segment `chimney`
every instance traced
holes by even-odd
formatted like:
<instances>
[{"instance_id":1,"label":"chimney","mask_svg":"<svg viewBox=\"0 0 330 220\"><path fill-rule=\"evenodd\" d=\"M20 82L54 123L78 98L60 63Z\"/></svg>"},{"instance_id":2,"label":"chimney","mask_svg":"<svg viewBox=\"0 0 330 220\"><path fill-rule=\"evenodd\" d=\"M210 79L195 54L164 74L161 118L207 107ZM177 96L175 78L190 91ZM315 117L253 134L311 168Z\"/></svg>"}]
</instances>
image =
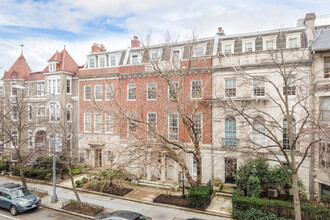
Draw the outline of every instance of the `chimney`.
<instances>
[{"instance_id":1,"label":"chimney","mask_svg":"<svg viewBox=\"0 0 330 220\"><path fill-rule=\"evenodd\" d=\"M304 20L304 24L307 28L311 28L309 29L315 30L315 21L316 17L315 13L307 13Z\"/></svg>"},{"instance_id":2,"label":"chimney","mask_svg":"<svg viewBox=\"0 0 330 220\"><path fill-rule=\"evenodd\" d=\"M133 36L133 40L131 40L131 46L132 48L136 47L140 47L140 41L139 41L137 36Z\"/></svg>"},{"instance_id":3,"label":"chimney","mask_svg":"<svg viewBox=\"0 0 330 220\"><path fill-rule=\"evenodd\" d=\"M222 36L226 35L225 34L223 29L221 28L223 27L218 27L218 31L217 35Z\"/></svg>"},{"instance_id":4,"label":"chimney","mask_svg":"<svg viewBox=\"0 0 330 220\"><path fill-rule=\"evenodd\" d=\"M106 50L103 44L99 45L99 44L94 43L91 48L91 51L92 53L105 52Z\"/></svg>"}]
</instances>

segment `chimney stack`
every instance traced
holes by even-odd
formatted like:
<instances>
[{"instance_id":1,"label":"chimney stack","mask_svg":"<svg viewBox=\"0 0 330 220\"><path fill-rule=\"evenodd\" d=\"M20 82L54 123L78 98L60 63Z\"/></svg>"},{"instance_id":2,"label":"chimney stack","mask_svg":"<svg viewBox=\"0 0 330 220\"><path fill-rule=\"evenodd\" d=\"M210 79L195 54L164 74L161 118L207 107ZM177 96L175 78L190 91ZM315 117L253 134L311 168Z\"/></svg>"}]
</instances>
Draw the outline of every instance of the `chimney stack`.
<instances>
[{"instance_id":1,"label":"chimney stack","mask_svg":"<svg viewBox=\"0 0 330 220\"><path fill-rule=\"evenodd\" d=\"M315 30L315 21L316 17L315 13L307 13L304 20L304 24L307 28L311 28L309 29Z\"/></svg>"},{"instance_id":2,"label":"chimney stack","mask_svg":"<svg viewBox=\"0 0 330 220\"><path fill-rule=\"evenodd\" d=\"M222 36L226 35L225 34L223 29L221 28L223 27L218 27L218 31L217 35Z\"/></svg>"},{"instance_id":3,"label":"chimney stack","mask_svg":"<svg viewBox=\"0 0 330 220\"><path fill-rule=\"evenodd\" d=\"M106 50L103 44L99 44L101 45L94 43L91 48L92 53L105 52Z\"/></svg>"},{"instance_id":4,"label":"chimney stack","mask_svg":"<svg viewBox=\"0 0 330 220\"><path fill-rule=\"evenodd\" d=\"M131 40L131 48L138 47L140 47L140 41L139 41L137 36L133 36L133 40Z\"/></svg>"}]
</instances>

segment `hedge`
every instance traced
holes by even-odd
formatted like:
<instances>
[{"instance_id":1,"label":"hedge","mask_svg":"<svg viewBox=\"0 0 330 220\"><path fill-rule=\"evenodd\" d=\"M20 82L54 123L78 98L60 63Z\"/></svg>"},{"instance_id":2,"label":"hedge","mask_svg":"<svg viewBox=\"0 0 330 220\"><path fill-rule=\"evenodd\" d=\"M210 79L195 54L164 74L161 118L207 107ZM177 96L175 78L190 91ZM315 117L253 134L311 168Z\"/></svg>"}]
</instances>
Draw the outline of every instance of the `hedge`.
<instances>
[{"instance_id":1,"label":"hedge","mask_svg":"<svg viewBox=\"0 0 330 220\"><path fill-rule=\"evenodd\" d=\"M294 213L294 204L286 201L276 200L272 200L265 198L242 197L237 194L233 195L233 202L234 210L238 210L245 211L251 209L251 208L258 209L266 213L270 213L271 212L275 214L280 217L289 218L294 219L295 214ZM302 219L330 219L330 210L325 207L321 205L316 205L308 203L301 203Z\"/></svg>"},{"instance_id":2,"label":"hedge","mask_svg":"<svg viewBox=\"0 0 330 220\"><path fill-rule=\"evenodd\" d=\"M272 212L266 213L258 209L252 208L251 208L247 210L242 210L236 209L233 211L232 216L233 217L236 219L253 220L261 220L259 219L268 220L293 220L290 218L291 219L280 217L279 217L273 213Z\"/></svg>"},{"instance_id":3,"label":"hedge","mask_svg":"<svg viewBox=\"0 0 330 220\"><path fill-rule=\"evenodd\" d=\"M188 201L191 206L195 208L201 209L205 209L210 202L210 197L213 191L213 187L211 186L197 186L197 187L189 189L188 192Z\"/></svg>"}]
</instances>

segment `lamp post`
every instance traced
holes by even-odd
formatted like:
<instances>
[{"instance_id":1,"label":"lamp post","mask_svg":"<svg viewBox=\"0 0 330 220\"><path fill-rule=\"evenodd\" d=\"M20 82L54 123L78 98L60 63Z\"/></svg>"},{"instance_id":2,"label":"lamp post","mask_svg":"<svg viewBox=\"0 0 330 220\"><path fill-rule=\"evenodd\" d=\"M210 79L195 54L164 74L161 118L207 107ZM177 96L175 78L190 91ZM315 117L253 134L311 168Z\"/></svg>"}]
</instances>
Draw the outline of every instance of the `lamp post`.
<instances>
[{"instance_id":1,"label":"lamp post","mask_svg":"<svg viewBox=\"0 0 330 220\"><path fill-rule=\"evenodd\" d=\"M256 170L256 166L253 166L252 170L251 171L252 174L255 175L258 173L257 168Z\"/></svg>"},{"instance_id":2,"label":"lamp post","mask_svg":"<svg viewBox=\"0 0 330 220\"><path fill-rule=\"evenodd\" d=\"M185 191L184 178L184 171L183 168L181 173L183 174L181 175L182 181L182 188L183 190L182 197L185 198Z\"/></svg>"},{"instance_id":3,"label":"lamp post","mask_svg":"<svg viewBox=\"0 0 330 220\"><path fill-rule=\"evenodd\" d=\"M58 198L56 194L56 161L55 148L56 144L55 127L55 93L52 93L40 90L28 88L21 86L17 85L13 85L12 88L22 90L29 90L43 93L52 95L53 97L53 194L51 197L51 202L57 202L58 200Z\"/></svg>"}]
</instances>

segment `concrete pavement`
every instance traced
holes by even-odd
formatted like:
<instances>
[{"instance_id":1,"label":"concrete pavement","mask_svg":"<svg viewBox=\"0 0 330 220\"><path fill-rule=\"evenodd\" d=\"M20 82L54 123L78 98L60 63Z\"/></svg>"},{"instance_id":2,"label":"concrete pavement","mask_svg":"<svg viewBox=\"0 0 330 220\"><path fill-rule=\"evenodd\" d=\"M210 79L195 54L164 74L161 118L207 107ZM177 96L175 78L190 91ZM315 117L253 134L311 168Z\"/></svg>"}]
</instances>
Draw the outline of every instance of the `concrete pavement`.
<instances>
[{"instance_id":1,"label":"concrete pavement","mask_svg":"<svg viewBox=\"0 0 330 220\"><path fill-rule=\"evenodd\" d=\"M231 219L217 216L204 214L171 206L154 204L149 203L145 201L137 202L110 196L106 195L107 196L91 193L79 192L82 201L98 205L105 206L106 211L127 210L138 212L150 217L154 220L171 220L175 218L183 219L192 218L200 218L210 220L214 220ZM52 207L57 209L61 209L62 203L71 199L75 199L75 195L71 189L57 187L57 194L60 202L54 203L50 203L50 195L42 199L42 204L44 204L51 208ZM28 183L28 187L45 190L52 194L52 186L42 184ZM16 181L8 177L0 177L0 184L8 182L15 182L19 183L19 181Z\"/></svg>"}]
</instances>

